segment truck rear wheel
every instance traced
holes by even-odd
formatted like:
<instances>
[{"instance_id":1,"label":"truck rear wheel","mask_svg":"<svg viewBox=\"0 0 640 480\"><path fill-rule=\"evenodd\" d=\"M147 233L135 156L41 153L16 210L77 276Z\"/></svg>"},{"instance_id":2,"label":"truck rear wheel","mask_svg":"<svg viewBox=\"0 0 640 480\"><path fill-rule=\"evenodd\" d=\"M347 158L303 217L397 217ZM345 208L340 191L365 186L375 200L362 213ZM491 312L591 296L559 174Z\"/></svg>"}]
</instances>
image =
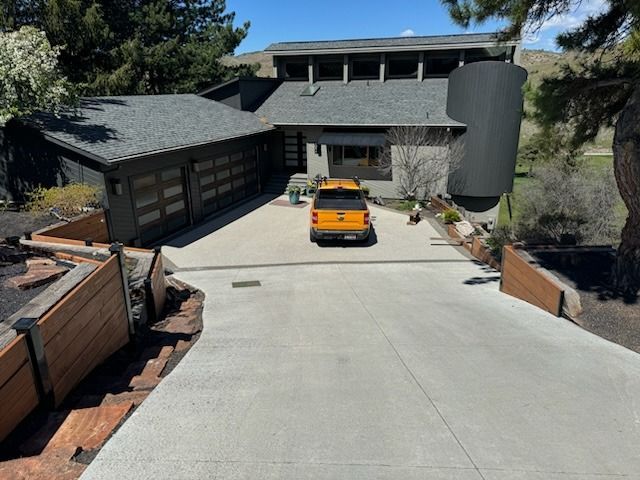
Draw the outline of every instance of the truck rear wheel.
<instances>
[{"instance_id":1,"label":"truck rear wheel","mask_svg":"<svg viewBox=\"0 0 640 480\"><path fill-rule=\"evenodd\" d=\"M317 241L317 239L313 232L314 231L310 229L310 242L312 243L316 243Z\"/></svg>"}]
</instances>

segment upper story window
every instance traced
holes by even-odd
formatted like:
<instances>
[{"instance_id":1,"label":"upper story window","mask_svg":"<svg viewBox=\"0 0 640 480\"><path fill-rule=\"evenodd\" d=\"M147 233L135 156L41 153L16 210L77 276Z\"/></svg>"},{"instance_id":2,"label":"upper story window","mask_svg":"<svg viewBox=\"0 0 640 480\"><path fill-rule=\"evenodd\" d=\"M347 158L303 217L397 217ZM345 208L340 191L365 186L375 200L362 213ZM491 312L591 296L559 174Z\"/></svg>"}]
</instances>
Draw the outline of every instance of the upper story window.
<instances>
[{"instance_id":1,"label":"upper story window","mask_svg":"<svg viewBox=\"0 0 640 480\"><path fill-rule=\"evenodd\" d=\"M424 77L447 77L451 71L459 66L460 55L459 52L454 51L450 52L426 52L424 56Z\"/></svg>"},{"instance_id":2,"label":"upper story window","mask_svg":"<svg viewBox=\"0 0 640 480\"><path fill-rule=\"evenodd\" d=\"M309 76L308 61L301 59L288 59L283 61L284 69L283 67L284 74L284 78L292 80L308 80Z\"/></svg>"},{"instance_id":3,"label":"upper story window","mask_svg":"<svg viewBox=\"0 0 640 480\"><path fill-rule=\"evenodd\" d=\"M418 54L399 54L397 55L389 55L387 64L388 72L387 76L390 78L417 78L418 72Z\"/></svg>"},{"instance_id":4,"label":"upper story window","mask_svg":"<svg viewBox=\"0 0 640 480\"><path fill-rule=\"evenodd\" d=\"M506 49L502 47L498 47L494 48L485 48L469 49L465 51L465 64L467 64L482 61L506 61Z\"/></svg>"},{"instance_id":5,"label":"upper story window","mask_svg":"<svg viewBox=\"0 0 640 480\"><path fill-rule=\"evenodd\" d=\"M317 59L316 63L317 67L317 76L318 80L339 80L343 78L343 57L328 57L322 58L322 57Z\"/></svg>"},{"instance_id":6,"label":"upper story window","mask_svg":"<svg viewBox=\"0 0 640 480\"><path fill-rule=\"evenodd\" d=\"M378 79L380 76L380 55L356 55L351 57L351 79Z\"/></svg>"}]
</instances>

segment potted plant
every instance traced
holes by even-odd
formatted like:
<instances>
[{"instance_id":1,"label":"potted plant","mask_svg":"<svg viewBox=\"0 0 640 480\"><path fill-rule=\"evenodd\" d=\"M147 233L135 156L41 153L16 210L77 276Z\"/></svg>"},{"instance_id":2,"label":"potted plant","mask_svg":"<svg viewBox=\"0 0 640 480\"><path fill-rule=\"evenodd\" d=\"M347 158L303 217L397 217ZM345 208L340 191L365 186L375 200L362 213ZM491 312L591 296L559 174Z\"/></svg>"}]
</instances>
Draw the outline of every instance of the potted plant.
<instances>
[{"instance_id":1,"label":"potted plant","mask_svg":"<svg viewBox=\"0 0 640 480\"><path fill-rule=\"evenodd\" d=\"M365 198L369 198L370 194L370 189L369 187L365 185L361 185L360 187L364 194Z\"/></svg>"},{"instance_id":2,"label":"potted plant","mask_svg":"<svg viewBox=\"0 0 640 480\"><path fill-rule=\"evenodd\" d=\"M313 196L316 190L316 186L315 182L310 179L307 180L306 191L306 195L309 196Z\"/></svg>"},{"instance_id":3,"label":"potted plant","mask_svg":"<svg viewBox=\"0 0 640 480\"><path fill-rule=\"evenodd\" d=\"M297 185L289 185L287 188L287 193L289 196L289 200L292 205L294 205L298 204L300 200L301 188Z\"/></svg>"}]
</instances>

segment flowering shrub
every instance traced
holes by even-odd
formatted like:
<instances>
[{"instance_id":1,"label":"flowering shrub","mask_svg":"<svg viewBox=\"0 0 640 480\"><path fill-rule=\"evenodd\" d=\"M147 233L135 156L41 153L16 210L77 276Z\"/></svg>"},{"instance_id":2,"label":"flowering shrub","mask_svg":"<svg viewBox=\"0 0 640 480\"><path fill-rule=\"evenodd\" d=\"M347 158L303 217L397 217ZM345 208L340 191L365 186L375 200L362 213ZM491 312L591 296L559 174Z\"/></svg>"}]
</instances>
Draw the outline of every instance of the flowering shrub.
<instances>
[{"instance_id":1,"label":"flowering shrub","mask_svg":"<svg viewBox=\"0 0 640 480\"><path fill-rule=\"evenodd\" d=\"M23 27L19 30L12 32L0 32L0 127L5 125L11 118L30 114L39 110L55 113L59 113L64 106L72 103L73 99L68 82L58 71L58 62L59 48L52 48L44 33L32 27Z\"/></svg>"},{"instance_id":2,"label":"flowering shrub","mask_svg":"<svg viewBox=\"0 0 640 480\"><path fill-rule=\"evenodd\" d=\"M100 207L101 191L98 187L86 184L76 183L72 183L62 187L42 188L40 187L27 194L28 200L26 207L27 210L35 212L49 212L53 211L59 215L65 217L73 217L83 212L87 207L92 208Z\"/></svg>"}]
</instances>

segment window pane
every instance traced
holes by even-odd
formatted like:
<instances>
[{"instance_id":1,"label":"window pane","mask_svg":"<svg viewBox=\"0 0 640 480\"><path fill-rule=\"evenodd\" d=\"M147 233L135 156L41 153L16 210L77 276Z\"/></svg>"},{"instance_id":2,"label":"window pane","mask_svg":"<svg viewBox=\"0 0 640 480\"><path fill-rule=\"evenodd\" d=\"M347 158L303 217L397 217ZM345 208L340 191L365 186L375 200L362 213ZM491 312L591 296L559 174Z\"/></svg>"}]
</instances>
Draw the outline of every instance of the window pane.
<instances>
[{"instance_id":1,"label":"window pane","mask_svg":"<svg viewBox=\"0 0 640 480\"><path fill-rule=\"evenodd\" d=\"M396 57L390 56L388 61L389 77L417 77L418 63L418 57L417 56L408 56Z\"/></svg>"},{"instance_id":2,"label":"window pane","mask_svg":"<svg viewBox=\"0 0 640 480\"><path fill-rule=\"evenodd\" d=\"M180 194L184 191L182 185L178 185L164 189L163 194L164 198L167 199Z\"/></svg>"},{"instance_id":3,"label":"window pane","mask_svg":"<svg viewBox=\"0 0 640 480\"><path fill-rule=\"evenodd\" d=\"M207 161L198 162L198 164L200 171L208 170L209 169L213 167L213 160L205 160Z\"/></svg>"},{"instance_id":4,"label":"window pane","mask_svg":"<svg viewBox=\"0 0 640 480\"><path fill-rule=\"evenodd\" d=\"M446 76L459 65L459 57L456 53L455 55L445 56L425 56L425 75L430 76Z\"/></svg>"},{"instance_id":5,"label":"window pane","mask_svg":"<svg viewBox=\"0 0 640 480\"><path fill-rule=\"evenodd\" d=\"M308 62L287 62L285 65L285 77L288 78L304 79L308 79Z\"/></svg>"},{"instance_id":6,"label":"window pane","mask_svg":"<svg viewBox=\"0 0 640 480\"><path fill-rule=\"evenodd\" d=\"M353 78L378 78L380 74L380 60L377 58L373 58L371 59L354 59L352 62L352 74Z\"/></svg>"},{"instance_id":7,"label":"window pane","mask_svg":"<svg viewBox=\"0 0 640 480\"><path fill-rule=\"evenodd\" d=\"M223 156L225 157L220 157L216 159L215 160L215 166L217 167L225 165L228 163L229 163L229 157L227 156Z\"/></svg>"},{"instance_id":8,"label":"window pane","mask_svg":"<svg viewBox=\"0 0 640 480\"><path fill-rule=\"evenodd\" d=\"M134 189L138 189L154 185L156 182L156 178L155 174L151 174L141 177L137 177L139 178L134 179Z\"/></svg>"},{"instance_id":9,"label":"window pane","mask_svg":"<svg viewBox=\"0 0 640 480\"><path fill-rule=\"evenodd\" d=\"M166 215L170 215L179 211L184 210L184 202L185 201L181 200L180 201L170 204L165 207L165 211Z\"/></svg>"},{"instance_id":10,"label":"window pane","mask_svg":"<svg viewBox=\"0 0 640 480\"><path fill-rule=\"evenodd\" d=\"M138 217L138 220L140 225L144 225L146 224L154 221L160 219L160 210L155 210Z\"/></svg>"},{"instance_id":11,"label":"window pane","mask_svg":"<svg viewBox=\"0 0 640 480\"><path fill-rule=\"evenodd\" d=\"M318 79L338 79L342 78L343 74L343 63L338 61L333 61L329 62L318 62Z\"/></svg>"},{"instance_id":12,"label":"window pane","mask_svg":"<svg viewBox=\"0 0 640 480\"><path fill-rule=\"evenodd\" d=\"M158 201L158 194L156 190L152 192L139 194L136 195L136 207L141 208L152 204Z\"/></svg>"},{"instance_id":13,"label":"window pane","mask_svg":"<svg viewBox=\"0 0 640 480\"><path fill-rule=\"evenodd\" d=\"M465 64L467 64L482 61L506 61L506 51L500 51L496 48L490 49L481 49L470 49L465 51Z\"/></svg>"},{"instance_id":14,"label":"window pane","mask_svg":"<svg viewBox=\"0 0 640 480\"><path fill-rule=\"evenodd\" d=\"M367 166L367 147L357 146L343 146L343 160L342 164L346 166Z\"/></svg>"},{"instance_id":15,"label":"window pane","mask_svg":"<svg viewBox=\"0 0 640 480\"><path fill-rule=\"evenodd\" d=\"M203 200L207 200L216 196L217 192L217 191L214 187L213 189L206 191L202 193L202 198Z\"/></svg>"},{"instance_id":16,"label":"window pane","mask_svg":"<svg viewBox=\"0 0 640 480\"><path fill-rule=\"evenodd\" d=\"M226 179L227 178L230 176L230 171L227 169L217 172L217 176L218 180Z\"/></svg>"},{"instance_id":17,"label":"window pane","mask_svg":"<svg viewBox=\"0 0 640 480\"><path fill-rule=\"evenodd\" d=\"M239 160L243 158L243 154L242 152L238 152L233 154L230 156L232 162L238 161Z\"/></svg>"},{"instance_id":18,"label":"window pane","mask_svg":"<svg viewBox=\"0 0 640 480\"><path fill-rule=\"evenodd\" d=\"M243 165L239 165L232 168L232 175L236 175L243 172Z\"/></svg>"},{"instance_id":19,"label":"window pane","mask_svg":"<svg viewBox=\"0 0 640 480\"><path fill-rule=\"evenodd\" d=\"M330 189L324 190L320 189L318 192L315 208L328 210L335 209L362 210L366 210L366 202L364 201L362 191L353 189Z\"/></svg>"},{"instance_id":20,"label":"window pane","mask_svg":"<svg viewBox=\"0 0 640 480\"><path fill-rule=\"evenodd\" d=\"M175 168L167 170L161 172L161 180L163 181L167 181L172 179L179 178L181 175L181 168Z\"/></svg>"},{"instance_id":21,"label":"window pane","mask_svg":"<svg viewBox=\"0 0 640 480\"><path fill-rule=\"evenodd\" d=\"M218 189L220 195L227 192L231 190L231 184L229 183L221 185Z\"/></svg>"},{"instance_id":22,"label":"window pane","mask_svg":"<svg viewBox=\"0 0 640 480\"><path fill-rule=\"evenodd\" d=\"M207 185L214 182L215 180L215 175L213 174L209 174L200 177L200 185L203 186Z\"/></svg>"}]
</instances>

